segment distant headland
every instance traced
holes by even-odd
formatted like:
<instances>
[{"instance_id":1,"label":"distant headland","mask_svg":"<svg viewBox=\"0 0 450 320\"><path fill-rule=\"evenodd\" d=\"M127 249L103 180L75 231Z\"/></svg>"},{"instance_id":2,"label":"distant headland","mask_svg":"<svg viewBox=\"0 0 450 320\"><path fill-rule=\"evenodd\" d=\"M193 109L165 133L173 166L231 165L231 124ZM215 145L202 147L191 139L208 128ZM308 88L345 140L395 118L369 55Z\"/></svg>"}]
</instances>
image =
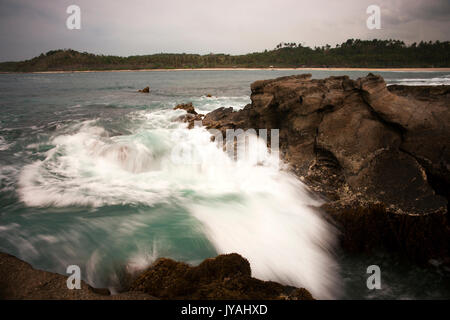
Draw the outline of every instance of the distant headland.
<instances>
[{"instance_id":1,"label":"distant headland","mask_svg":"<svg viewBox=\"0 0 450 320\"><path fill-rule=\"evenodd\" d=\"M362 70L375 69L397 70L402 69L430 68L437 69L450 67L450 41L421 42L408 45L399 40L368 40L350 39L345 42L333 48L329 45L311 48L294 43L280 43L272 50L268 50L241 55L217 54L208 54L164 53L124 57L108 55L99 55L67 49L53 50L49 51L29 60L14 62L6 62L0 63L0 72L51 72L84 71L114 71L162 70L219 69L283 69L290 68L345 69L354 68Z\"/></svg>"}]
</instances>

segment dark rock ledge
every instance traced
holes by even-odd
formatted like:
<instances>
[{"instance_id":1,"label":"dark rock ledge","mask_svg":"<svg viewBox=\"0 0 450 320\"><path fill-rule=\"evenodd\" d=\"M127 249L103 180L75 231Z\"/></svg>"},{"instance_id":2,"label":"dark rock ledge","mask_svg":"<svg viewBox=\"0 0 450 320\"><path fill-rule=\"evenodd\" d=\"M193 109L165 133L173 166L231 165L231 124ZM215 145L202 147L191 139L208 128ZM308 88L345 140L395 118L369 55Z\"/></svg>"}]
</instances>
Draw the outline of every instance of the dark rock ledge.
<instances>
[{"instance_id":1,"label":"dark rock ledge","mask_svg":"<svg viewBox=\"0 0 450 320\"><path fill-rule=\"evenodd\" d=\"M214 258L204 260L200 265L193 267L181 262L163 258L157 260L151 267L135 280L130 289L144 292L165 299L262 299L266 300L275 299L312 300L311 294L304 288L296 288L282 285L276 282L259 280L251 277L251 270L249 262L238 254L233 254L220 255Z\"/></svg>"},{"instance_id":2,"label":"dark rock ledge","mask_svg":"<svg viewBox=\"0 0 450 320\"><path fill-rule=\"evenodd\" d=\"M180 121L187 122L188 124L188 128L191 129L194 127L194 123L197 121L201 121L204 116L203 114L199 114L195 111L195 107L193 106L192 102L188 102L190 103L180 104L176 105L173 109L174 110L180 109L186 111L186 114L181 116L179 119Z\"/></svg>"},{"instance_id":3,"label":"dark rock ledge","mask_svg":"<svg viewBox=\"0 0 450 320\"><path fill-rule=\"evenodd\" d=\"M166 299L278 299L309 300L314 299L307 290L282 285L274 282L259 280L251 277L251 271L249 262L237 254L220 255L215 258L205 260L199 266L193 267L181 262L177 262L171 259L161 258L131 282L126 292L110 296L109 289L92 288L83 281L79 290L69 290L66 285L67 276L34 269L28 264L8 254L0 253L0 299L27 299L101 300L143 300Z\"/></svg>"},{"instance_id":4,"label":"dark rock ledge","mask_svg":"<svg viewBox=\"0 0 450 320\"><path fill-rule=\"evenodd\" d=\"M227 129L280 129L280 147L283 158L303 182L327 200L323 208L333 222L337 223L342 233L342 244L345 249L359 251L382 247L397 251L418 262L423 262L430 258L444 258L449 256L450 231L448 220L448 209L450 182L450 86L428 86L412 87L395 85L387 87L382 77L371 74L353 81L346 76L331 77L324 79L311 79L311 74L306 74L253 82L251 86L251 104L236 112L231 108L219 108L205 115L203 119L203 126L221 130L224 134Z\"/></svg>"},{"instance_id":5,"label":"dark rock ledge","mask_svg":"<svg viewBox=\"0 0 450 320\"><path fill-rule=\"evenodd\" d=\"M66 276L59 274L34 269L31 265L9 254L0 253L0 300L10 299L19 300L25 299L28 300L51 300L55 299L68 300L152 300L156 298L142 292L127 292L111 296L108 289L97 289L91 287L83 281L81 283L81 289L77 290L69 290L66 283L68 275Z\"/></svg>"}]
</instances>

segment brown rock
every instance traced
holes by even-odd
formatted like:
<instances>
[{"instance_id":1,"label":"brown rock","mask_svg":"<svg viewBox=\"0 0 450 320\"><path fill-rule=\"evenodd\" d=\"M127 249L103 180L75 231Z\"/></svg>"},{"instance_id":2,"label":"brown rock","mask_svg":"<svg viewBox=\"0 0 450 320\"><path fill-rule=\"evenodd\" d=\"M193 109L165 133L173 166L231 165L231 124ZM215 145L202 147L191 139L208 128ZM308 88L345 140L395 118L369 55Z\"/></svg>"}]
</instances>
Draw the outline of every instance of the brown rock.
<instances>
[{"instance_id":1,"label":"brown rock","mask_svg":"<svg viewBox=\"0 0 450 320\"><path fill-rule=\"evenodd\" d=\"M308 300L314 299L306 289L286 286L270 281L262 281L251 277L251 272L249 262L237 254L221 255L212 259L206 259L198 267L192 267L184 263L164 258L158 259L150 268L135 279L128 291L113 295L106 288L93 288L81 280L81 289L68 290L66 282L68 276L34 269L31 265L7 254L0 253L0 299L13 299L40 300L44 299L71 300L152 300L160 298L165 299L285 299Z\"/></svg>"},{"instance_id":2,"label":"brown rock","mask_svg":"<svg viewBox=\"0 0 450 320\"><path fill-rule=\"evenodd\" d=\"M425 258L432 256L448 255L449 229L447 216L450 185L450 86L407 88L403 86L388 87L380 76L369 75L355 81L343 76L320 79L311 79L310 75L298 75L269 80L257 81L251 85L251 104L239 111L221 108L205 115L202 125L224 131L229 128L280 129L280 146L284 159L290 163L294 172L314 190L328 199L327 207L338 222L347 221L349 207L361 213L372 211L373 206L381 205L386 213L380 217L386 221L402 221L395 227L378 231L388 233L385 237L398 239L391 245L412 257ZM367 214L367 218L372 220L374 226L380 225L374 215ZM343 238L359 241L352 235L344 232ZM427 226L433 225L433 228L420 228L426 215ZM368 221L361 226L367 231L371 228ZM427 245L426 250L419 250L420 245ZM407 235L400 227L405 228L411 232ZM370 242L370 247L376 246L374 242Z\"/></svg>"},{"instance_id":3,"label":"brown rock","mask_svg":"<svg viewBox=\"0 0 450 320\"><path fill-rule=\"evenodd\" d=\"M193 106L192 102L190 102L188 103L183 104L179 104L173 108L175 109L174 110L180 109L184 110L188 113L196 115L198 113L195 111L195 107Z\"/></svg>"},{"instance_id":4,"label":"brown rock","mask_svg":"<svg viewBox=\"0 0 450 320\"><path fill-rule=\"evenodd\" d=\"M144 88L145 89L139 90L139 92L144 93L149 93L150 87L148 86Z\"/></svg>"},{"instance_id":5,"label":"brown rock","mask_svg":"<svg viewBox=\"0 0 450 320\"><path fill-rule=\"evenodd\" d=\"M290 299L309 300L313 299L310 293L305 289L299 289L282 285L274 282L259 280L251 277L251 271L249 262L237 254L220 255L212 259L206 259L199 265L195 267L169 259L160 258L132 284L131 289L145 292L162 299Z\"/></svg>"},{"instance_id":6,"label":"brown rock","mask_svg":"<svg viewBox=\"0 0 450 320\"><path fill-rule=\"evenodd\" d=\"M181 116L178 120L189 123L188 124L188 128L191 129L194 127L195 122L201 122L204 116L203 114L198 114L195 110L195 108L191 102L190 103L182 104L177 105L174 109L174 110L181 109L187 111L186 115Z\"/></svg>"},{"instance_id":7,"label":"brown rock","mask_svg":"<svg viewBox=\"0 0 450 320\"><path fill-rule=\"evenodd\" d=\"M71 290L67 288L67 276L35 269L27 263L22 261L11 255L0 253L0 300L8 299L45 300L51 299L64 300L154 300L155 298L141 292L126 292L111 296L108 289L93 288L81 280L81 289L75 289Z\"/></svg>"}]
</instances>

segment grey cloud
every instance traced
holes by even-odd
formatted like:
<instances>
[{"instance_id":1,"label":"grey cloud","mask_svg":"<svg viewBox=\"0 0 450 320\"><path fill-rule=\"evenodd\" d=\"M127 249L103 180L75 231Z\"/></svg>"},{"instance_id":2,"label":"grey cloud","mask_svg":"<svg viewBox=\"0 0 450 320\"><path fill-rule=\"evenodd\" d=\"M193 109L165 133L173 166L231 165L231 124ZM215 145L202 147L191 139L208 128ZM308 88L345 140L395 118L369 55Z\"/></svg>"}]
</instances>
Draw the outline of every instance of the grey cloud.
<instances>
[{"instance_id":1,"label":"grey cloud","mask_svg":"<svg viewBox=\"0 0 450 320\"><path fill-rule=\"evenodd\" d=\"M121 55L146 54L161 52L193 52L200 53L219 52L237 54L271 49L279 42L300 42L310 46L341 43L349 38L398 38L407 42L426 40L449 40L450 20L450 2L445 0L314 0L229 0L225 1L211 0L197 0L193 1L177 0L154 1L142 0L116 1L100 0L0 0L0 61L29 58L52 49L67 48L98 53ZM366 7L372 4L379 4L382 10L382 30L368 30L366 26ZM67 15L65 11L70 3L81 6L82 30L67 30L65 26Z\"/></svg>"},{"instance_id":2,"label":"grey cloud","mask_svg":"<svg viewBox=\"0 0 450 320\"><path fill-rule=\"evenodd\" d=\"M389 25L399 25L414 21L421 21L429 23L442 22L450 22L450 1L446 0L430 0L426 1L418 0L397 0L396 2L388 1L382 4L383 12L383 21Z\"/></svg>"}]
</instances>

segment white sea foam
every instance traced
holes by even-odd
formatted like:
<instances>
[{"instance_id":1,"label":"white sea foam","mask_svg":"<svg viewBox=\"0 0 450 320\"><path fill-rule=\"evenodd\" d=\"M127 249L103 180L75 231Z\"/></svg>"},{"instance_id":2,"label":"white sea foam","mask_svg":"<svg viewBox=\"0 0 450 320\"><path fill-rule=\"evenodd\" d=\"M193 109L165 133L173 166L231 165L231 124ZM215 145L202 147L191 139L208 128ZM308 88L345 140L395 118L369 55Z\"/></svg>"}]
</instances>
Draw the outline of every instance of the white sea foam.
<instances>
[{"instance_id":1,"label":"white sea foam","mask_svg":"<svg viewBox=\"0 0 450 320\"><path fill-rule=\"evenodd\" d=\"M0 135L0 151L4 151L9 149L13 144L14 143L7 143L7 142L2 135L1 137Z\"/></svg>"},{"instance_id":2,"label":"white sea foam","mask_svg":"<svg viewBox=\"0 0 450 320\"><path fill-rule=\"evenodd\" d=\"M133 134L112 137L94 121L88 121L74 127L65 134L55 136L51 142L55 147L48 151L44 160L38 161L24 167L20 175L18 192L22 201L29 206L89 206L94 207L123 204L141 204L151 206L162 203L182 206L199 221L200 227L219 253L238 252L249 260L255 277L307 288L317 298L332 298L338 295L338 282L337 268L330 250L334 240L334 231L320 216L314 207L319 205L320 201L312 197L305 186L295 177L287 172L279 169L277 159L267 155L266 148L253 148L250 152L263 152L264 162L253 156L234 161L210 140L210 134L203 128L186 129L185 124L173 122L184 111L160 110L156 112L137 112L130 116L136 124ZM172 150L181 146L195 148L201 162L189 163L171 162ZM155 259L157 250L144 250L130 259L128 267L134 270L144 267ZM96 264L101 257L94 252L87 264L88 280L97 277ZM121 225L118 230L123 234L134 231L134 225Z\"/></svg>"},{"instance_id":3,"label":"white sea foam","mask_svg":"<svg viewBox=\"0 0 450 320\"><path fill-rule=\"evenodd\" d=\"M127 271L133 274L143 270L153 263L158 257L157 243L155 241L151 249L144 247L139 247L137 252L129 258L127 265Z\"/></svg>"},{"instance_id":4,"label":"white sea foam","mask_svg":"<svg viewBox=\"0 0 450 320\"><path fill-rule=\"evenodd\" d=\"M407 85L413 86L428 85L434 86L441 85L450 85L450 75L445 75L440 77L426 78L407 78L389 79L388 82L391 86L392 84Z\"/></svg>"},{"instance_id":5,"label":"white sea foam","mask_svg":"<svg viewBox=\"0 0 450 320\"><path fill-rule=\"evenodd\" d=\"M207 113L216 109L224 106L229 107L233 107L233 109L238 110L242 108L247 104L251 102L249 96L232 96L234 97L226 96L213 96L209 97L205 96L199 97L192 97L191 100L199 113Z\"/></svg>"}]
</instances>

